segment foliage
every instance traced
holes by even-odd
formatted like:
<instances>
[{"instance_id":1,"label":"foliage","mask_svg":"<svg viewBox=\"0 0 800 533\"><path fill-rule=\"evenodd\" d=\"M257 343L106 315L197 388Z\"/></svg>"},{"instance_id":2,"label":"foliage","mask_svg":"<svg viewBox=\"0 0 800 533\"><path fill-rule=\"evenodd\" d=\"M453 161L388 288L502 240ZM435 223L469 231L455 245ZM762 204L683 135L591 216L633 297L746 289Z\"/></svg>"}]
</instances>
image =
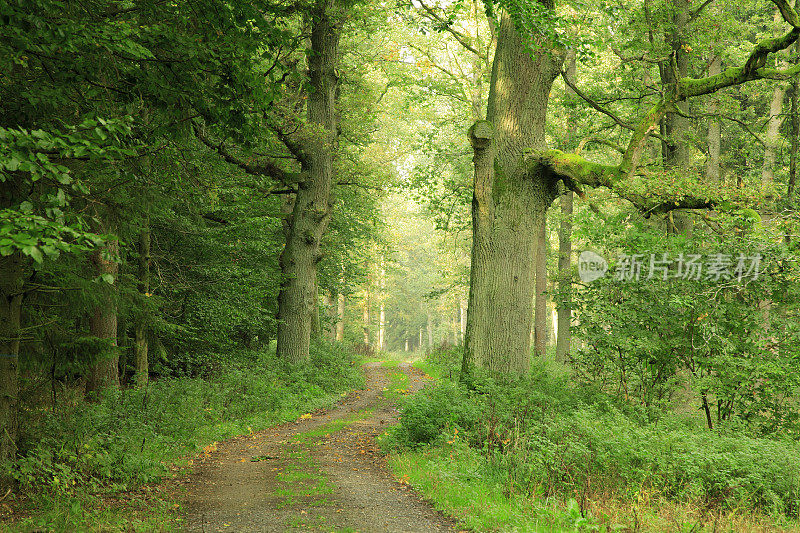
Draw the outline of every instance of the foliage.
<instances>
[{"instance_id":1,"label":"foliage","mask_svg":"<svg viewBox=\"0 0 800 533\"><path fill-rule=\"evenodd\" d=\"M586 346L570 357L580 379L599 385L607 391L645 406L655 419L668 409L675 395L688 386L720 425L737 420L759 434L794 435L798 430L798 410L792 399L800 385L796 373L798 337L794 322L795 309L794 282L798 274L791 250L776 234L780 229L763 225L746 212L738 211L715 219L721 230L713 233L698 227L691 242L681 236L663 237L648 221L622 213L591 224L580 223L579 232L612 260L606 277L588 284L575 294L579 325L576 329ZM719 277L706 270L696 280L679 278L677 257L696 257L702 269L715 257L728 257L727 273ZM641 253L641 280L617 280L621 262L613 256L628 257ZM737 257L751 258L759 255L759 274L735 275ZM667 271L649 272L651 257L670 260Z\"/></svg>"},{"instance_id":2,"label":"foliage","mask_svg":"<svg viewBox=\"0 0 800 533\"><path fill-rule=\"evenodd\" d=\"M694 420L681 415L667 415L658 421L649 421L646 412L585 385L575 383L569 371L539 363L530 375L513 382L477 376L469 387L445 379L408 400L403 409L400 425L389 434L388 447L418 447L422 444L462 454L475 453L470 474L485 484L498 484L506 495L567 498L575 494L584 499L627 498L643 490L656 492L666 499L716 509L756 509L776 515L796 516L800 510L800 477L797 472L787 475L785 465L800 464L800 448L790 439L753 438L744 430L732 428L710 432Z\"/></svg>"}]
</instances>

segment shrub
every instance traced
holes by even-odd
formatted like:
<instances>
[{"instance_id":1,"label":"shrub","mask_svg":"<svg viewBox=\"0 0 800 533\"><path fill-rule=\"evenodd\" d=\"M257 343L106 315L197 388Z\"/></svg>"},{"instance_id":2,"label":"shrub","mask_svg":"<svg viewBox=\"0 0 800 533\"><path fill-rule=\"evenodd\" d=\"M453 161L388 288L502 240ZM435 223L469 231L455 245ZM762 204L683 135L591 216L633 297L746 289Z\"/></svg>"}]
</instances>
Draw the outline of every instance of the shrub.
<instances>
[{"instance_id":1,"label":"shrub","mask_svg":"<svg viewBox=\"0 0 800 533\"><path fill-rule=\"evenodd\" d=\"M552 369L538 364L526 378L512 381L473 375L469 387L445 379L408 400L403 409L401 424L393 436L395 444L413 447L426 444L454 446L453 429L459 429L459 443L467 442L484 457L479 475L503 486L507 493L558 495L569 499L577 494L631 496L644 488L670 499L721 509L758 509L777 514L796 515L800 512L800 445L794 442L752 437L743 430L710 431L686 419L666 415L653 422L645 410L616 400L594 388L576 385L565 372L554 376Z\"/></svg>"}]
</instances>

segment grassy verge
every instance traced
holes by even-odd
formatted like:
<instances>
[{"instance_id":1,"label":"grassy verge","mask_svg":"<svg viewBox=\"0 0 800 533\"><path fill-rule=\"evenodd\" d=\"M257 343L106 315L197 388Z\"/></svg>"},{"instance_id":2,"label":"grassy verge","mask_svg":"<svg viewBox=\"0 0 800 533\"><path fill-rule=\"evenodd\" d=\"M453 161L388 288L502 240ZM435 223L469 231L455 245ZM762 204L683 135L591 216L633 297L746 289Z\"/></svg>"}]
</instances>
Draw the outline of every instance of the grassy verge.
<instances>
[{"instance_id":1,"label":"grassy verge","mask_svg":"<svg viewBox=\"0 0 800 533\"><path fill-rule=\"evenodd\" d=\"M404 402L401 423L381 439L392 453L390 462L397 477L417 488L438 507L478 531L800 531L800 445L788 439L759 438L740 426L711 432L687 417L668 413L655 420L637 407L619 402L598 391L578 386L565 370L541 366L525 379L504 383L485 377L475 377L468 386L445 378Z\"/></svg>"},{"instance_id":2,"label":"grassy verge","mask_svg":"<svg viewBox=\"0 0 800 533\"><path fill-rule=\"evenodd\" d=\"M166 475L187 464L187 457L225 438L263 429L333 403L343 392L363 385L363 376L351 355L339 347L325 344L314 347L311 364L289 368L270 354L251 354L241 359L251 361L247 366L231 366L210 380L182 378L156 380L143 390L132 389L109 393L97 403L76 402L55 412L33 412L20 445L21 457L15 464L5 466L5 471L17 480L21 497L16 500L13 518L0 525L4 531L170 531L175 507L158 488L157 483Z\"/></svg>"}]
</instances>

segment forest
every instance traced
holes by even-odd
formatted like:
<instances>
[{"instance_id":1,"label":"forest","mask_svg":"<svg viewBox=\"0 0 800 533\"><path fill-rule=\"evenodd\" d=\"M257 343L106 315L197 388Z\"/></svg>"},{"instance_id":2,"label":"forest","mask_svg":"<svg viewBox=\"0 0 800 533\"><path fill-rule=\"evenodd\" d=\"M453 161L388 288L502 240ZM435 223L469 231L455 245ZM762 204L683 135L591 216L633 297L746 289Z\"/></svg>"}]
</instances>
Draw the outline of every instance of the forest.
<instances>
[{"instance_id":1,"label":"forest","mask_svg":"<svg viewBox=\"0 0 800 533\"><path fill-rule=\"evenodd\" d=\"M733 532L800 531L800 218L796 198L800 128L800 10L792 0L382 0L1 0L0 5L0 531L302 531L353 532L462 531Z\"/></svg>"}]
</instances>

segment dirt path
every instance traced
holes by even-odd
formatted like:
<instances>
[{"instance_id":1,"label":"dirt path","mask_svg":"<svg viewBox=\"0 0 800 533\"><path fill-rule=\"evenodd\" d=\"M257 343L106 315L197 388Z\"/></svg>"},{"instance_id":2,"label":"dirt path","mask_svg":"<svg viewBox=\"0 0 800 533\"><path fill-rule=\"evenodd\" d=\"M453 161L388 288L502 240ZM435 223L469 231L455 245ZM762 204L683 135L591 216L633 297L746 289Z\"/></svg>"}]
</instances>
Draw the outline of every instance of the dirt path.
<instances>
[{"instance_id":1,"label":"dirt path","mask_svg":"<svg viewBox=\"0 0 800 533\"><path fill-rule=\"evenodd\" d=\"M195 532L256 532L309 531L377 533L382 532L458 532L454 524L418 498L412 490L392 478L376 448L375 439L387 426L397 422L397 409L383 395L393 376L395 384L403 380L390 374L405 373L408 377L408 387L412 392L421 388L426 380L421 372L407 365L386 369L376 363L365 366L367 388L350 394L331 410L250 436L242 436L219 444L217 451L198 461L195 472L183 481L186 531Z\"/></svg>"}]
</instances>

